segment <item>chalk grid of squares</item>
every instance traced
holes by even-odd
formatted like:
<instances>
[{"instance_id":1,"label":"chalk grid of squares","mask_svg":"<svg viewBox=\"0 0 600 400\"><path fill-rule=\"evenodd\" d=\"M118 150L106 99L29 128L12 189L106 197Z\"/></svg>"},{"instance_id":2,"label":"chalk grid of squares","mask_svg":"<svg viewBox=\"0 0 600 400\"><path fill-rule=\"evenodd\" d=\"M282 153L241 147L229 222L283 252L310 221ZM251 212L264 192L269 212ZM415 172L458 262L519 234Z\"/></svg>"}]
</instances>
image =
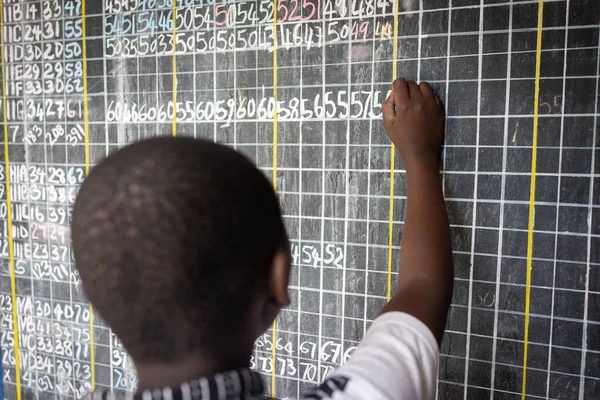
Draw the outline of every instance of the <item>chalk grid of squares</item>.
<instances>
[{"instance_id":1,"label":"chalk grid of squares","mask_svg":"<svg viewBox=\"0 0 600 400\"><path fill-rule=\"evenodd\" d=\"M437 398L486 398L515 399L521 396L526 265L538 1L517 2L453 0L400 2L398 42L398 76L431 82L447 106L448 126L443 165L444 186L453 232L456 270L455 293L441 356ZM596 286L600 243L600 183L598 113L599 14L595 2L544 1L541 67L536 196L527 383L527 398L592 398L600 392L599 292ZM316 120L282 121L278 126L277 184L289 233L300 253L311 246L323 257L329 244L343 249L345 268L295 264L291 280L292 305L278 317L277 337L292 344L292 356L278 348L277 357L317 366L315 378L281 376L282 362L276 362L276 396L296 397L320 379L327 366L338 364L311 356L312 342L328 354L341 343L341 354L358 342L386 299L390 148L380 120ZM392 77L392 37L364 42L339 43L318 48L278 48L278 98L304 97L333 90L379 90L386 94ZM272 93L272 55L264 50L178 55L178 99L224 99L238 96L240 87L254 99ZM171 99L172 75L170 55L155 57L155 64L141 59L105 60L102 53L89 55L90 109L106 108L110 101L120 98L163 105ZM269 177L272 173L272 121L234 121L229 128L215 122L178 123L178 134L211 138L231 145L249 155ZM90 149L93 161L137 138L171 132L171 123L125 124L106 122L105 115L90 113ZM401 160L396 158L393 260L398 259L406 192ZM106 49L101 34L89 35L88 45ZM393 22L392 14L370 17L371 24ZM110 380L97 385L114 385L114 368L110 359L106 361ZM97 340L110 344L106 328L97 327ZM90 21L101 21L104 8L89 12ZM270 351L257 350L255 357L270 357ZM346 18L339 23L363 22L363 18ZM265 373L268 390L272 374Z\"/></svg>"}]
</instances>

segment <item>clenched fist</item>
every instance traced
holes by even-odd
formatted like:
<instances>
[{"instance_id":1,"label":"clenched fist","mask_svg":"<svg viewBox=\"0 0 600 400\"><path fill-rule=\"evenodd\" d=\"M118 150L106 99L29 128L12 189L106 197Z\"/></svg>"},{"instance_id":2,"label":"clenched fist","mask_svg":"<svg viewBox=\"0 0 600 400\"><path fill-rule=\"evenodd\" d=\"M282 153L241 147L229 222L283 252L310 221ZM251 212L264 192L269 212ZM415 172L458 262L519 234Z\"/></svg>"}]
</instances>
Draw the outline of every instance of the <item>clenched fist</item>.
<instances>
[{"instance_id":1,"label":"clenched fist","mask_svg":"<svg viewBox=\"0 0 600 400\"><path fill-rule=\"evenodd\" d=\"M423 82L418 85L413 81L408 81L401 78L394 81L391 94L382 106L384 126L388 135L401 154L407 170L424 166L438 166L442 146L444 138L445 120L444 111L440 100L428 83Z\"/></svg>"}]
</instances>

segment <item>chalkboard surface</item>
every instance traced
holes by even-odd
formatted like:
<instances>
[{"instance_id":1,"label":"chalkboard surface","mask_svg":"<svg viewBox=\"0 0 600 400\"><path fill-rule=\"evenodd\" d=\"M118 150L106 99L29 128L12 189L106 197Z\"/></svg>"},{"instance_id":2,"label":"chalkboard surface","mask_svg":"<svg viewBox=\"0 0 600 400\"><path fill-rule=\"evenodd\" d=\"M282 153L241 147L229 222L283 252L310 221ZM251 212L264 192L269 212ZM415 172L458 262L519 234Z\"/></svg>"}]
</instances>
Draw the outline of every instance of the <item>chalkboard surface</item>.
<instances>
[{"instance_id":1,"label":"chalkboard surface","mask_svg":"<svg viewBox=\"0 0 600 400\"><path fill-rule=\"evenodd\" d=\"M273 181L281 200L293 246L292 305L280 315L275 326L258 339L251 366L263 374L269 395L295 398L349 358L394 287L406 200L405 174L400 156L394 154L381 124L381 105L395 76L431 82L447 107L448 127L442 167L445 194L452 226L456 267L455 291L440 361L437 399L600 398L600 170L599 69L600 3L596 0L274 0L246 1L198 0L2 0L1 6L3 151L0 167L0 321L5 399L75 399L95 387L131 391L137 383L133 366L120 343L86 302L74 264L69 239L69 222L76 191L90 168L109 153L133 141L159 135L205 137L228 144L248 155Z\"/></svg>"}]
</instances>

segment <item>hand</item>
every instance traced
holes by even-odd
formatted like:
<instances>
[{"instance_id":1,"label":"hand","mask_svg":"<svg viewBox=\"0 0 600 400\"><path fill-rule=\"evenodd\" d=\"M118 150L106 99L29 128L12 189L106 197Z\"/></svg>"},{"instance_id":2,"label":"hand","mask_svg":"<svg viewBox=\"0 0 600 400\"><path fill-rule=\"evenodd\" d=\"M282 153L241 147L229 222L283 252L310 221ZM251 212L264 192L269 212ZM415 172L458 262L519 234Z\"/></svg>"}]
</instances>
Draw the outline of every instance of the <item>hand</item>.
<instances>
[{"instance_id":1,"label":"hand","mask_svg":"<svg viewBox=\"0 0 600 400\"><path fill-rule=\"evenodd\" d=\"M407 169L424 165L438 167L444 137L445 121L444 113L441 102L428 83L423 82L418 85L413 81L407 81L401 78L394 81L391 94L382 106L384 126L387 133L394 145L399 149Z\"/></svg>"}]
</instances>

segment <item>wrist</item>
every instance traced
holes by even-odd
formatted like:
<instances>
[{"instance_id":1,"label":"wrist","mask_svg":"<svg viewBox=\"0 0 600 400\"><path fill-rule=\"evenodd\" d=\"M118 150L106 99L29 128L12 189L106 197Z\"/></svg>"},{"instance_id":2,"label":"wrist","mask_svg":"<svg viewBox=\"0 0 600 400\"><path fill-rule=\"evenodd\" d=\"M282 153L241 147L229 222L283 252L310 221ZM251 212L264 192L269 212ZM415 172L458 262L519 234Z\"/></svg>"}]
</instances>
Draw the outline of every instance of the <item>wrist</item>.
<instances>
[{"instance_id":1,"label":"wrist","mask_svg":"<svg viewBox=\"0 0 600 400\"><path fill-rule=\"evenodd\" d=\"M413 174L432 173L439 174L439 158L434 155L429 156L409 157L403 157L404 163L407 174Z\"/></svg>"},{"instance_id":2,"label":"wrist","mask_svg":"<svg viewBox=\"0 0 600 400\"><path fill-rule=\"evenodd\" d=\"M431 188L435 186L441 188L441 180L439 163L433 159L431 160L412 160L405 164L407 183L409 187L417 186L417 190L427 188Z\"/></svg>"}]
</instances>

